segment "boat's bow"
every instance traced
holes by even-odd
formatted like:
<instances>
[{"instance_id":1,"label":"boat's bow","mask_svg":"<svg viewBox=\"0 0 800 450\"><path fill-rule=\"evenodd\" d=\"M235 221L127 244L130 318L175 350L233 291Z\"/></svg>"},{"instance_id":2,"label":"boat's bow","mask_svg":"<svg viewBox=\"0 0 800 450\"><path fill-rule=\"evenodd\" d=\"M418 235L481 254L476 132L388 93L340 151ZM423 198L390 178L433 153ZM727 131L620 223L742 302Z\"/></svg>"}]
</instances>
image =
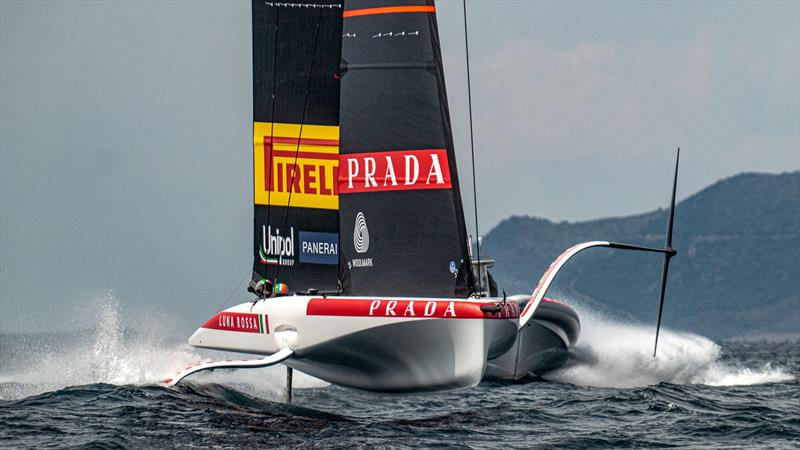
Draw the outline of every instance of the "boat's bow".
<instances>
[{"instance_id":1,"label":"boat's bow","mask_svg":"<svg viewBox=\"0 0 800 450\"><path fill-rule=\"evenodd\" d=\"M199 347L238 352L273 355L288 348L293 352L283 363L329 382L361 389L386 392L411 392L452 389L473 386L482 379L488 357L507 351L515 343L520 308L513 301L503 304L482 300L417 298L376 298L326 297L297 295L241 304L219 313L207 321L190 339L189 344Z\"/></svg>"}]
</instances>

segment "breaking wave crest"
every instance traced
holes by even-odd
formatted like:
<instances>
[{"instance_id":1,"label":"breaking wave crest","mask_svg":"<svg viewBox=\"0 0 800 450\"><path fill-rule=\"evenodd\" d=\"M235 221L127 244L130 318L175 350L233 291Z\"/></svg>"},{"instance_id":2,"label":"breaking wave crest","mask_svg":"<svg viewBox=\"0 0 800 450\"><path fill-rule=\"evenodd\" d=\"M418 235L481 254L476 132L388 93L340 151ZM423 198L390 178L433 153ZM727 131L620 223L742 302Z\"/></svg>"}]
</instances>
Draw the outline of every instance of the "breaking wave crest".
<instances>
[{"instance_id":1,"label":"breaking wave crest","mask_svg":"<svg viewBox=\"0 0 800 450\"><path fill-rule=\"evenodd\" d=\"M139 321L133 329L122 326L132 322L121 317L119 300L109 292L98 297L86 313L94 316L95 329L76 332L23 335L9 335L2 343L3 368L0 372L0 400L13 400L67 387L99 383L117 385L151 385L184 367L208 360L230 358L229 354L195 349L186 344L185 337L178 338L165 332L169 326L156 320ZM193 375L192 380L206 383L219 383L234 386L239 390L260 398L277 399L283 395L285 375L281 366L253 371L218 371ZM294 386L298 388L324 386L320 380L297 373L294 378Z\"/></svg>"},{"instance_id":2,"label":"breaking wave crest","mask_svg":"<svg viewBox=\"0 0 800 450\"><path fill-rule=\"evenodd\" d=\"M569 362L565 367L547 374L548 380L584 386L623 388L643 387L664 382L676 384L699 384L715 386L749 385L790 381L795 378L790 372L772 362L764 364L760 367L744 367L740 363L722 360L721 347L709 339L695 334L662 329L660 333L657 356L653 358L654 327L619 322L607 316L578 307L582 327L581 336Z\"/></svg>"}]
</instances>

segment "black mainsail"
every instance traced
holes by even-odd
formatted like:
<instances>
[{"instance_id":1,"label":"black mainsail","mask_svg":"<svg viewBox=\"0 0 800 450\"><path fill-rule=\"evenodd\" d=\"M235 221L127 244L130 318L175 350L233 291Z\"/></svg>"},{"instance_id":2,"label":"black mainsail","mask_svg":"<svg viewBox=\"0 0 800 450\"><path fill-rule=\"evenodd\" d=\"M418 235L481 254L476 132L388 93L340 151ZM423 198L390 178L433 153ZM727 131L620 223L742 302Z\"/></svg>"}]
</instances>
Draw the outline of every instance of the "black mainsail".
<instances>
[{"instance_id":1,"label":"black mainsail","mask_svg":"<svg viewBox=\"0 0 800 450\"><path fill-rule=\"evenodd\" d=\"M340 252L345 292L358 295L465 297L475 289L469 261L466 230L459 188L434 4L433 0L360 0L345 3L343 16L340 116L341 133L339 171Z\"/></svg>"},{"instance_id":2,"label":"black mainsail","mask_svg":"<svg viewBox=\"0 0 800 450\"><path fill-rule=\"evenodd\" d=\"M254 277L265 277L273 281L287 283L292 290L337 289L339 253L338 220L339 97L342 21L341 1L317 0L312 3L275 2L254 0L252 4L254 152Z\"/></svg>"}]
</instances>

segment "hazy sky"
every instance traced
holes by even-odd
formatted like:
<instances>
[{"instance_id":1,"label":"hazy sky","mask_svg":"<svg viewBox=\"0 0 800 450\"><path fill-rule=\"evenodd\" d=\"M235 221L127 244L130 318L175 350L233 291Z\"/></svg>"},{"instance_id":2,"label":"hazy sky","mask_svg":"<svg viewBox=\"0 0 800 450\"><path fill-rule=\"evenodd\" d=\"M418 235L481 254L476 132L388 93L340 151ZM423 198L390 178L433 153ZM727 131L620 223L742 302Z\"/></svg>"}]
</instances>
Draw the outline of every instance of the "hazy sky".
<instances>
[{"instance_id":1,"label":"hazy sky","mask_svg":"<svg viewBox=\"0 0 800 450\"><path fill-rule=\"evenodd\" d=\"M250 2L1 2L0 9L0 323L2 330L42 330L86 325L93 300L114 294L130 314L143 308L182 332L209 316L250 269L252 243ZM720 178L744 171L776 172L800 169L800 2L610 2L468 1L480 220L484 232L510 214L530 214L557 220L577 220L642 212L666 205L675 147L683 147L679 197L685 197ZM468 154L463 24L461 1L439 1L438 11L451 109L463 185L471 190ZM472 197L469 189L463 193L470 229ZM230 302L244 300L241 289Z\"/></svg>"}]
</instances>

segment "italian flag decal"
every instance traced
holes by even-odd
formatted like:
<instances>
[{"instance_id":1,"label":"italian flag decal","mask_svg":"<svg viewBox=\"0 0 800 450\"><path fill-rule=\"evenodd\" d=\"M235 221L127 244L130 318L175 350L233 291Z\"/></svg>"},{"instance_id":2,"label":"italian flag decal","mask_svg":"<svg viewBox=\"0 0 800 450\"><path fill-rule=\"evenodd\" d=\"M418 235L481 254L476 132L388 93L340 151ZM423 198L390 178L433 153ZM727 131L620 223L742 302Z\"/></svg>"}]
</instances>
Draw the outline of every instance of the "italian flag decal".
<instances>
[{"instance_id":1,"label":"italian flag decal","mask_svg":"<svg viewBox=\"0 0 800 450\"><path fill-rule=\"evenodd\" d=\"M268 257L264 254L263 248L259 248L259 256L260 260L263 264L274 265L278 265L278 258Z\"/></svg>"}]
</instances>

